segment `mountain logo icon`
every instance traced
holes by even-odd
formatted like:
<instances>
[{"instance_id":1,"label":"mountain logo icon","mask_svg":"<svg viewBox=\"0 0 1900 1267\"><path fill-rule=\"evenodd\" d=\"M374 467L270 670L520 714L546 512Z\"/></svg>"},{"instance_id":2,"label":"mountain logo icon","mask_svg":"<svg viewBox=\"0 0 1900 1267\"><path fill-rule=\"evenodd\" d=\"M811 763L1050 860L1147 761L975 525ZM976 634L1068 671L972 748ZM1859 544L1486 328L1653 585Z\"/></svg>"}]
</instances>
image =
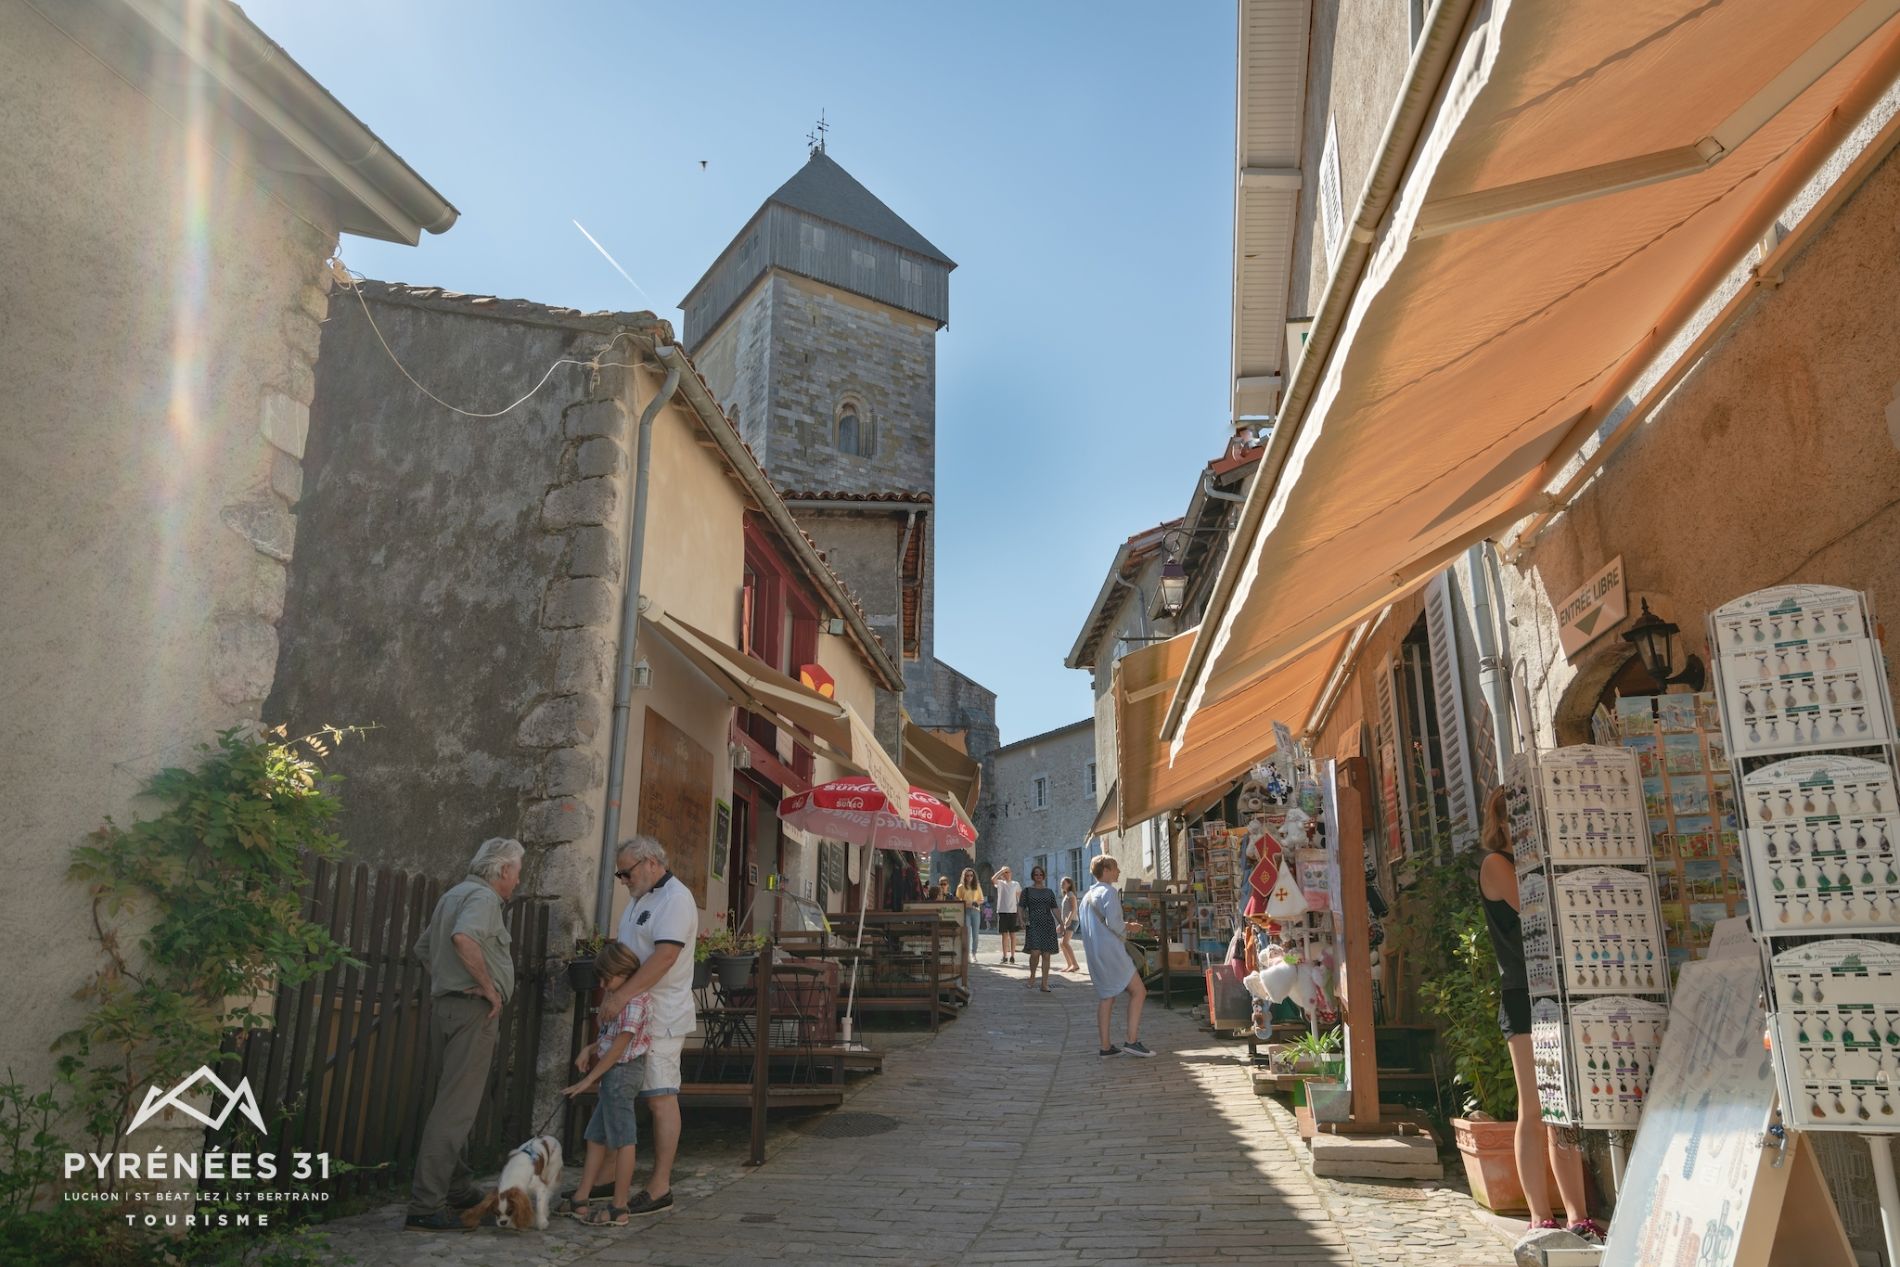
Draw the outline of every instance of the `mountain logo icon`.
<instances>
[{"instance_id":1,"label":"mountain logo icon","mask_svg":"<svg viewBox=\"0 0 1900 1267\"><path fill-rule=\"evenodd\" d=\"M163 1092L157 1087L148 1088L144 1101L128 1129L133 1132L167 1107L174 1108L214 1130L222 1127L234 1109L239 1110L261 1132L267 1131L257 1100L249 1085L248 1078L240 1078L234 1087L226 1084L208 1067L201 1067L177 1086ZM184 1101L184 1097L201 1083L210 1084L205 1090L214 1090L223 1096L222 1107L215 1117L208 1116Z\"/></svg>"}]
</instances>

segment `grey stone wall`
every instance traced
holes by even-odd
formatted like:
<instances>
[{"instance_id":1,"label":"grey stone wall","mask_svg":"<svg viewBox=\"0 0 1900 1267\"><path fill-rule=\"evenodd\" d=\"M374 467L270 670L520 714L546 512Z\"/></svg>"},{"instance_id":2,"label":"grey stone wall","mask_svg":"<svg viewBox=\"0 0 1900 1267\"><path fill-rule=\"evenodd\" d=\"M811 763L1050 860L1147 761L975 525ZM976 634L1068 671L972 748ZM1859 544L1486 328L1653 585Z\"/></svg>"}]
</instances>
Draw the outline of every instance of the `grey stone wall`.
<instances>
[{"instance_id":1,"label":"grey stone wall","mask_svg":"<svg viewBox=\"0 0 1900 1267\"><path fill-rule=\"evenodd\" d=\"M769 388L772 368L771 341L774 290L770 276L754 287L713 335L693 351L693 360L714 395L762 463L769 467Z\"/></svg>"},{"instance_id":2,"label":"grey stone wall","mask_svg":"<svg viewBox=\"0 0 1900 1267\"><path fill-rule=\"evenodd\" d=\"M334 768L348 779L340 831L358 856L447 878L458 874L475 846L491 835L519 836L530 847L526 891L567 891L556 851L593 831L603 768L621 549L618 537L628 422L612 381L592 384L584 367L565 367L529 403L499 419L459 418L424 400L401 380L355 302L338 300L325 327L300 508L305 540L292 571L276 685L265 714L298 730L326 722L376 725L369 737L339 747ZM399 359L455 386L458 403L506 403L524 371L566 357L585 359L609 342L601 332L493 319L424 304L375 301L375 318Z\"/></svg>"},{"instance_id":3,"label":"grey stone wall","mask_svg":"<svg viewBox=\"0 0 1900 1267\"><path fill-rule=\"evenodd\" d=\"M1094 726L1087 720L1000 748L991 754L989 765L990 836L983 871L984 881L1002 864L1015 868L1017 878L1026 882L1031 861L1038 855L1048 855L1051 887L1058 887L1060 875L1068 869L1069 850L1084 850L1097 807L1097 794L1088 790L1087 767L1095 759ZM1034 781L1040 776L1048 779L1048 807L1034 808ZM1098 764L1098 783L1105 785L1106 774Z\"/></svg>"}]
</instances>

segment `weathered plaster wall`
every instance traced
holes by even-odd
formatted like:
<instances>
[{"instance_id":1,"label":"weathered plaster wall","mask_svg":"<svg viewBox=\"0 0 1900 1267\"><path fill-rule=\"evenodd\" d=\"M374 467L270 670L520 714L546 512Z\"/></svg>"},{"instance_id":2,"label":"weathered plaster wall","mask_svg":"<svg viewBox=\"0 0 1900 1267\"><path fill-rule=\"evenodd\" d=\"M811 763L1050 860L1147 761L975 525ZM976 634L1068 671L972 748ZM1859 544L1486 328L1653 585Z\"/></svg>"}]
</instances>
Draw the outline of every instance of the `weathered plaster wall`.
<instances>
[{"instance_id":1,"label":"weathered plaster wall","mask_svg":"<svg viewBox=\"0 0 1900 1267\"><path fill-rule=\"evenodd\" d=\"M1302 146L1302 168L1306 175L1300 194L1289 295L1289 317L1312 317L1330 277L1332 259L1316 214L1321 185L1320 168L1330 119L1338 138L1341 210L1344 223L1350 225L1385 127L1397 101L1411 53L1408 7L1401 3L1355 3L1350 0L1314 0L1309 46L1308 87Z\"/></svg>"},{"instance_id":2,"label":"weathered plaster wall","mask_svg":"<svg viewBox=\"0 0 1900 1267\"><path fill-rule=\"evenodd\" d=\"M608 384L595 388L583 367L562 367L545 390L501 419L466 419L427 401L401 379L353 295L337 295L325 328L303 505L307 547L293 569L283 652L268 715L299 729L330 722L379 728L338 750L335 767L348 778L342 834L358 856L451 879L486 837L505 834L541 847L582 839L595 823L619 567L625 416ZM585 359L608 341L598 332L497 319L401 295L371 303L375 321L399 358L433 383L456 385L451 398L477 411L512 400L522 378L563 357ZM562 894L568 922L591 918L592 890L569 892L569 876L542 875L547 859L537 855L527 865L527 891Z\"/></svg>"},{"instance_id":3,"label":"weathered plaster wall","mask_svg":"<svg viewBox=\"0 0 1900 1267\"><path fill-rule=\"evenodd\" d=\"M1158 556L1144 564L1126 586L1118 587L1114 617L1102 638L1091 677L1095 695L1093 745L1098 768L1102 773L1096 793L1097 810L1108 794L1118 771L1119 755L1112 684L1115 665L1121 655L1153 644L1148 640L1170 631L1153 626L1146 614L1156 591L1161 563ZM1144 826L1135 822L1124 831L1108 831L1100 839L1101 850L1120 860L1126 879L1154 880L1159 874L1160 849L1156 847L1154 863L1144 863ZM1122 639L1142 639L1124 643Z\"/></svg>"},{"instance_id":4,"label":"weathered plaster wall","mask_svg":"<svg viewBox=\"0 0 1900 1267\"><path fill-rule=\"evenodd\" d=\"M0 502L0 589L9 599L0 628L0 689L9 729L0 749L0 838L8 879L0 899L0 954L13 966L0 989L0 1065L34 1091L51 1084L50 1041L81 1015L72 993L98 961L82 889L65 878L71 850L109 814L123 824L158 807L135 796L146 776L191 758L218 730L256 719L274 669L306 421L324 295L322 262L334 247L333 213L303 184L274 177L249 160L246 138L200 111L202 132L187 135L180 101L160 110L24 5L0 5L0 227L8 244L0 310L0 464L9 492Z\"/></svg>"},{"instance_id":5,"label":"weathered plaster wall","mask_svg":"<svg viewBox=\"0 0 1900 1267\"><path fill-rule=\"evenodd\" d=\"M901 621L900 556L906 521L902 514L841 512L794 508L800 524L824 552L831 566L845 582L864 610L869 625L896 659L901 655L900 627Z\"/></svg>"},{"instance_id":6,"label":"weathered plaster wall","mask_svg":"<svg viewBox=\"0 0 1900 1267\"><path fill-rule=\"evenodd\" d=\"M1651 419L1612 457L1605 471L1529 551L1521 570L1508 569L1515 654L1528 657L1540 741L1552 743L1558 709L1574 679L1603 660L1625 658L1625 646L1613 631L1588 648L1579 665L1567 663L1557 645L1553 606L1617 554L1623 555L1634 611L1645 595L1656 613L1682 626L1682 642L1706 660L1705 613L1750 590L1785 582L1832 584L1870 590L1879 613L1900 612L1900 354L1892 336L1900 324L1900 163L1889 157L1822 233L1791 262L1780 288L1766 292Z\"/></svg>"}]
</instances>

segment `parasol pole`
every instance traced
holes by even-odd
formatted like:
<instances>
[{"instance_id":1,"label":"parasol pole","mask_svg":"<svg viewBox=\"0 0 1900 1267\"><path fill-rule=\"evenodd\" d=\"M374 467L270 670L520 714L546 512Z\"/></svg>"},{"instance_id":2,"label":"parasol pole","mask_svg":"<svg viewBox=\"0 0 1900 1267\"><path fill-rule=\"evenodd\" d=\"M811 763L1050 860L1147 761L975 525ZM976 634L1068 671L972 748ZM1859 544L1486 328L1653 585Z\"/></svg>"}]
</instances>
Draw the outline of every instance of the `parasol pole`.
<instances>
[{"instance_id":1,"label":"parasol pole","mask_svg":"<svg viewBox=\"0 0 1900 1267\"><path fill-rule=\"evenodd\" d=\"M861 951L870 893L871 859L875 849L880 816L873 815L873 832L865 845L861 873L863 879L859 917L855 938L848 995L847 1011L843 1023L843 1046L850 1047L854 1042L854 1020L855 988L862 956Z\"/></svg>"}]
</instances>

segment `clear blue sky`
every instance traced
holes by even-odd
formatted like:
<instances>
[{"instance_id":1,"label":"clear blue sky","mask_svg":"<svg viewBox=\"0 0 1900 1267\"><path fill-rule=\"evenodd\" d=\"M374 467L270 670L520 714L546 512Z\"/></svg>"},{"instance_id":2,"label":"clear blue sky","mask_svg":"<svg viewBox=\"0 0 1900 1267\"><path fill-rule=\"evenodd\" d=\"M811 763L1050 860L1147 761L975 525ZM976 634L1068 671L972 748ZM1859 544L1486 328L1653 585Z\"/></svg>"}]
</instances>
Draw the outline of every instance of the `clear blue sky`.
<instances>
[{"instance_id":1,"label":"clear blue sky","mask_svg":"<svg viewBox=\"0 0 1900 1267\"><path fill-rule=\"evenodd\" d=\"M503 3L491 0L248 0L245 11L463 212L455 228L413 249L346 237L342 257L367 276L593 309L651 308L678 323L677 302L763 199L805 161L804 135L823 108L831 124L829 154L961 265L951 276L951 323L939 337L937 654L996 691L1006 743L1089 715L1088 676L1061 666L1120 540L1184 510L1199 467L1225 443L1229 344L1235 15L1229 0L1155 6L1104 0L900 2ZM601 240L652 299L636 294L571 226L576 218Z\"/></svg>"}]
</instances>

